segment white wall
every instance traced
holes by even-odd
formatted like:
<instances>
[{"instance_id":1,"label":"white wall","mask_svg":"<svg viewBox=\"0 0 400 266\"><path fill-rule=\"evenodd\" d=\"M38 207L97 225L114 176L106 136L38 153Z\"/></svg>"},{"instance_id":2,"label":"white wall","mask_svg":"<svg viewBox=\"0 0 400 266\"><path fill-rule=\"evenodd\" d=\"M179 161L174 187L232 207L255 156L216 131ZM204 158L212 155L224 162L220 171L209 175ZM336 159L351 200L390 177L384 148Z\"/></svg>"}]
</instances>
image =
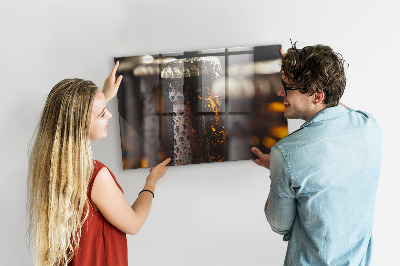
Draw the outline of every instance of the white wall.
<instances>
[{"instance_id":1,"label":"white wall","mask_svg":"<svg viewBox=\"0 0 400 266\"><path fill-rule=\"evenodd\" d=\"M188 0L160 1L151 0L143 1L47 1L2 1L0 5L0 86L2 98L0 106L1 176L0 196L1 212L0 265L31 265L31 255L26 243L26 182L28 145L48 92L59 80L70 77L79 77L92 80L101 87L111 68L113 57L158 52L282 43L286 49L290 44L289 37L304 45L327 44L342 54L349 63L347 88L342 101L353 108L366 110L377 117L383 132L383 159L374 220L376 265L395 265L399 246L396 240L400 239L398 188L400 184L397 164L400 147L395 128L398 124L399 104L399 53L398 16L395 1L276 1ZM128 237L130 265L282 265L286 246L270 228L262 212L269 188L268 172L247 161L172 167L159 185L149 219L140 234ZM117 177L131 203L142 187L147 173L145 169L122 171L121 162L117 101L113 100L108 107L115 117L109 122L109 138L92 143L95 157L107 164ZM290 125L294 128L299 125L298 121Z\"/></svg>"}]
</instances>

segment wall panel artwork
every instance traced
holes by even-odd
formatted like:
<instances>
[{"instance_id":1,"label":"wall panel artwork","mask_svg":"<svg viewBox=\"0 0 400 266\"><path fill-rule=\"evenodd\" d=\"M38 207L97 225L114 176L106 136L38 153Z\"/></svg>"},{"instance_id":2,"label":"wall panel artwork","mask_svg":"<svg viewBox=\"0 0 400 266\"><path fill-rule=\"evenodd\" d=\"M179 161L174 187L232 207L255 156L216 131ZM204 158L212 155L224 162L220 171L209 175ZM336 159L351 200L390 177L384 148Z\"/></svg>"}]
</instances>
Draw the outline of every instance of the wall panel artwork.
<instances>
[{"instance_id":1,"label":"wall panel artwork","mask_svg":"<svg viewBox=\"0 0 400 266\"><path fill-rule=\"evenodd\" d=\"M251 147L255 146L265 153L269 153L272 146L279 140L288 134L287 120L283 116L284 106L281 98L275 94L281 84L279 45L261 46L215 49L114 58L121 62L117 73L124 76L118 94L118 104L120 124L123 169L129 169L153 167L167 157L172 158L170 165L180 165L252 159Z\"/></svg>"}]
</instances>

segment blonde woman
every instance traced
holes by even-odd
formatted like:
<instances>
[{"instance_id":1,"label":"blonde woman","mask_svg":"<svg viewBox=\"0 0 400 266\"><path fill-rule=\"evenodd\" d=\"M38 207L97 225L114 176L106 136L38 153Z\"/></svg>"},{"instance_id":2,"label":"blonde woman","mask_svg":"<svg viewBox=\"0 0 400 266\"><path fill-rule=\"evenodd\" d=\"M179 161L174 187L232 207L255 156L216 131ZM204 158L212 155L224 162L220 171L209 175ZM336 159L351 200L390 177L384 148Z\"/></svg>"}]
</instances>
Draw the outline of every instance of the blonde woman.
<instances>
[{"instance_id":1,"label":"blonde woman","mask_svg":"<svg viewBox=\"0 0 400 266\"><path fill-rule=\"evenodd\" d=\"M66 79L56 84L49 94L39 123L34 144L31 153L28 180L28 201L30 220L30 231L33 243L35 265L128 265L126 234L136 234L141 228L149 214L157 182L166 172L169 158L150 170L144 187L131 207L111 171L99 161L93 160L90 145L91 141L107 137L107 122L113 116L106 108L106 103L115 96L123 76L115 77L118 66L118 61L104 85L103 91L99 90L93 82L79 79Z\"/></svg>"}]
</instances>

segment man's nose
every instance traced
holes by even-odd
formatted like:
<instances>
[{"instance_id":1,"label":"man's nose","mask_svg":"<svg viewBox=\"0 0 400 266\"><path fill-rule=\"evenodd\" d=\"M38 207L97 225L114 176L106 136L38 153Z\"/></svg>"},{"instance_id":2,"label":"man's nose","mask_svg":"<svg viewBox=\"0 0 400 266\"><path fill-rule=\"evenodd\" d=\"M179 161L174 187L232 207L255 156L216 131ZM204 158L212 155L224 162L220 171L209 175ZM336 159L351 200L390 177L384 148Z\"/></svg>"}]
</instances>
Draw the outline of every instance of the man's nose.
<instances>
[{"instance_id":1,"label":"man's nose","mask_svg":"<svg viewBox=\"0 0 400 266\"><path fill-rule=\"evenodd\" d=\"M278 88L277 93L277 95L283 97L285 96L283 85L282 85Z\"/></svg>"}]
</instances>

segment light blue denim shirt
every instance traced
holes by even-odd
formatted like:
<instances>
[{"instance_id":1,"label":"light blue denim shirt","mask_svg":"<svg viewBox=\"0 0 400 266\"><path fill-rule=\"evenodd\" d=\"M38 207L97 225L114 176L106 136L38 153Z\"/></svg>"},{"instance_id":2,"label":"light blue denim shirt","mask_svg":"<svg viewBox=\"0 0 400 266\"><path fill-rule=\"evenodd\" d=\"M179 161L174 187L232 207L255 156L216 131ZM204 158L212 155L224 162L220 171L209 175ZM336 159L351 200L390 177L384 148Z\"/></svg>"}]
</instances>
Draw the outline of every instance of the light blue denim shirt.
<instances>
[{"instance_id":1,"label":"light blue denim shirt","mask_svg":"<svg viewBox=\"0 0 400 266\"><path fill-rule=\"evenodd\" d=\"M381 133L378 123L370 114L346 108L339 106L324 109L303 124L300 129L287 136L275 144L271 151L270 175L271 185L268 199L269 203L266 213L267 219L274 231L284 236L283 241L289 241L284 265L371 265L372 237L372 230L375 196L380 173L381 153Z\"/></svg>"}]
</instances>

